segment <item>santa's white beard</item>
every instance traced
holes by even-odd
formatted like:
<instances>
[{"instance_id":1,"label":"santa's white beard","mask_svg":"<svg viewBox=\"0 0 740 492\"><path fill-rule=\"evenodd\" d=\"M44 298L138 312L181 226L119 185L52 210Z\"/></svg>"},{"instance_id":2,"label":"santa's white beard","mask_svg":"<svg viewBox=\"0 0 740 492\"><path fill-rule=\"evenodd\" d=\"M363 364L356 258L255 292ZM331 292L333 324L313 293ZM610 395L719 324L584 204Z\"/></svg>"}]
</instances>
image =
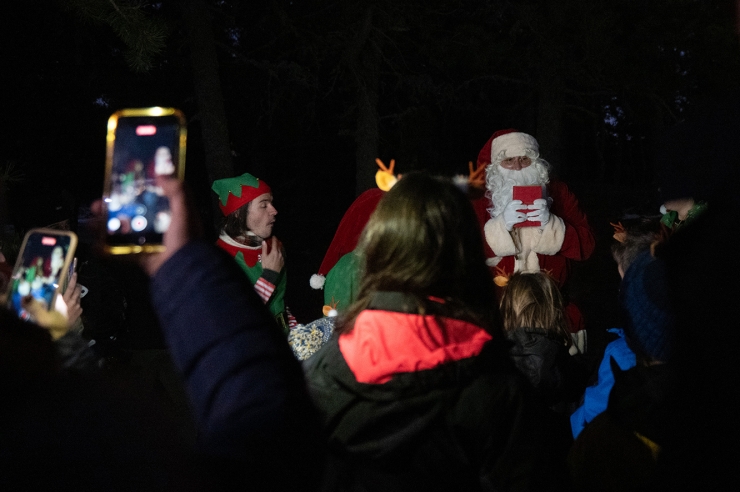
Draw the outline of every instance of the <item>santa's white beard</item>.
<instances>
[{"instance_id":1,"label":"santa's white beard","mask_svg":"<svg viewBox=\"0 0 740 492\"><path fill-rule=\"evenodd\" d=\"M493 172L487 179L487 185L490 195L492 206L489 211L492 217L496 217L501 214L508 203L512 200L513 192L513 186L521 186L546 185L548 181L548 174L546 168L538 162L534 162L529 166L520 170L514 170L506 169L497 164Z\"/></svg>"}]
</instances>

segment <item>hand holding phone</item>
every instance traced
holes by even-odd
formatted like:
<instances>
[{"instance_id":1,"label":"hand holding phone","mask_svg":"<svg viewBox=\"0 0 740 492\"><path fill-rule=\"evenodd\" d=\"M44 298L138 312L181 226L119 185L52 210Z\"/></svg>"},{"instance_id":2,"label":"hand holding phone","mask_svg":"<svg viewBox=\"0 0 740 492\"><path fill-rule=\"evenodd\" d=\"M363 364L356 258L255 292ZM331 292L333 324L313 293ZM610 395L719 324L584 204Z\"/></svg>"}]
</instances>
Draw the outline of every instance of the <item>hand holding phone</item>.
<instances>
[{"instance_id":1,"label":"hand holding phone","mask_svg":"<svg viewBox=\"0 0 740 492\"><path fill-rule=\"evenodd\" d=\"M163 236L163 251L150 254L142 255L139 261L143 269L151 276L155 275L161 266L173 255L193 239L201 236L202 232L200 223L186 192L184 183L180 180L169 178L161 178L159 182L171 206L172 221L170 226Z\"/></svg>"},{"instance_id":2,"label":"hand holding phone","mask_svg":"<svg viewBox=\"0 0 740 492\"><path fill-rule=\"evenodd\" d=\"M45 317L47 312L54 311L56 298L62 292L60 286L66 283L70 265L74 256L77 244L77 237L73 232L48 229L32 229L25 235L9 284L7 304L22 319L35 320L40 316Z\"/></svg>"},{"instance_id":3,"label":"hand holding phone","mask_svg":"<svg viewBox=\"0 0 740 492\"><path fill-rule=\"evenodd\" d=\"M520 211L526 215L526 220L515 224L514 227L529 227L540 226L542 225L540 216L529 215L530 211L530 207L537 200L545 199L543 198L543 186L514 186L512 192L513 200L520 200L523 206L521 207Z\"/></svg>"}]
</instances>

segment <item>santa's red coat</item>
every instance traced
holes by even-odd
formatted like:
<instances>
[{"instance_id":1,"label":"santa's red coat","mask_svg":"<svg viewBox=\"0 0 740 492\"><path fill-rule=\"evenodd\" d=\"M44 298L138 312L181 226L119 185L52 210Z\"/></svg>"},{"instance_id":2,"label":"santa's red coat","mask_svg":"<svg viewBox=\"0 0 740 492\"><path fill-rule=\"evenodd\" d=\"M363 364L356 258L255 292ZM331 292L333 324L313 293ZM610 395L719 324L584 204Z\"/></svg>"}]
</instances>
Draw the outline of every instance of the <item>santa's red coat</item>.
<instances>
[{"instance_id":1,"label":"santa's red coat","mask_svg":"<svg viewBox=\"0 0 740 492\"><path fill-rule=\"evenodd\" d=\"M595 245L595 238L586 216L581 210L575 195L571 193L566 184L560 181L552 181L547 186L548 195L553 199L550 209L550 213L561 218L565 224L565 236L560 251L553 255L546 255L538 254L540 269L549 273L558 283L562 287L568 279L571 269L571 260L579 261L588 259L593 252ZM484 197L474 201L473 203L482 231L485 223L491 218L487 210L490 206L490 200ZM514 273L514 256L504 256L496 266L508 274ZM484 239L486 258L493 258L497 256ZM495 267L491 267L494 272Z\"/></svg>"},{"instance_id":2,"label":"santa's red coat","mask_svg":"<svg viewBox=\"0 0 740 492\"><path fill-rule=\"evenodd\" d=\"M595 238L586 216L581 210L575 196L569 190L565 183L558 181L552 181L547 186L548 194L553 200L550 210L551 214L561 217L565 225L565 235L560 250L554 255L537 254L540 270L548 272L557 282L560 287L564 286L569 277L571 269L571 262L585 260L593 253L595 245ZM473 201L473 205L482 231L490 216L487 209L490 205L490 200L484 197ZM569 302L566 306L566 317L569 323L571 331L577 331L583 328L583 321L579 309ZM502 257L496 266L491 267L492 273L495 277L497 267L509 275L514 272L515 255ZM493 258L497 256L484 238L484 247L487 258Z\"/></svg>"}]
</instances>

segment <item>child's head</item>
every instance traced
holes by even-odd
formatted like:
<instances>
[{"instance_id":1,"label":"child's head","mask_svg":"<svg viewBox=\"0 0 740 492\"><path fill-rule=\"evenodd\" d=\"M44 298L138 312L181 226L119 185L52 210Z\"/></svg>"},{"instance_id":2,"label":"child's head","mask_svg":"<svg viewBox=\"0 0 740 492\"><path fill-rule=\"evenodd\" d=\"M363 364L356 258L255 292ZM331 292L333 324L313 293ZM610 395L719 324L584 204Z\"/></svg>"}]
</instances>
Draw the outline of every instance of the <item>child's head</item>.
<instances>
[{"instance_id":1,"label":"child's head","mask_svg":"<svg viewBox=\"0 0 740 492\"><path fill-rule=\"evenodd\" d=\"M544 272L524 273L517 272L510 277L503 293L500 304L501 312L505 331L511 331L520 328L538 328L553 331L561 335L564 341L568 346L572 343L564 315L564 304L562 296L555 281Z\"/></svg>"},{"instance_id":2,"label":"child's head","mask_svg":"<svg viewBox=\"0 0 740 492\"><path fill-rule=\"evenodd\" d=\"M649 250L651 246L659 237L660 225L657 221L646 220L643 220L624 228L624 233L621 239L614 243L611 247L612 256L617 263L618 270L622 278L634 260L638 256L643 252Z\"/></svg>"}]
</instances>

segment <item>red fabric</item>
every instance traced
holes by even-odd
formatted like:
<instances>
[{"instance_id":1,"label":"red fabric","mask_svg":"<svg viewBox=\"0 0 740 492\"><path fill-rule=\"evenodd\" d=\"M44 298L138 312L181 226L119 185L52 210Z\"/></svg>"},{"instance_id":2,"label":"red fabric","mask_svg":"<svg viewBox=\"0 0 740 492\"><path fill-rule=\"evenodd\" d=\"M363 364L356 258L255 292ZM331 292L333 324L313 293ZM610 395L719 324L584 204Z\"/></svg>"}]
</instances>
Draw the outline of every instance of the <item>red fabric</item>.
<instances>
[{"instance_id":1,"label":"red fabric","mask_svg":"<svg viewBox=\"0 0 740 492\"><path fill-rule=\"evenodd\" d=\"M260 277L254 285L255 290L262 299L263 303L267 304L269 301L276 287L275 285L261 277Z\"/></svg>"},{"instance_id":2,"label":"red fabric","mask_svg":"<svg viewBox=\"0 0 740 492\"><path fill-rule=\"evenodd\" d=\"M296 319L292 314L288 308L286 305L285 312L288 319L288 326L290 330L294 329L298 327L298 324Z\"/></svg>"},{"instance_id":3,"label":"red fabric","mask_svg":"<svg viewBox=\"0 0 740 492\"><path fill-rule=\"evenodd\" d=\"M237 197L230 192L228 196L226 205L222 205L220 199L218 203L224 216L226 216L232 213L261 195L271 192L271 188L262 179L258 180L259 186L256 188L249 186L242 186L242 190L241 197Z\"/></svg>"},{"instance_id":4,"label":"red fabric","mask_svg":"<svg viewBox=\"0 0 740 492\"><path fill-rule=\"evenodd\" d=\"M523 205L532 205L536 199L542 199L543 188L540 186L514 186L512 192L512 200L521 200ZM526 221L520 223L514 224L514 227L538 227L541 225L541 221L526 220ZM525 207L519 211L529 212L529 210Z\"/></svg>"},{"instance_id":5,"label":"red fabric","mask_svg":"<svg viewBox=\"0 0 740 492\"><path fill-rule=\"evenodd\" d=\"M508 128L510 129L499 130L494 133L489 139L483 147L479 153L477 160L477 164L478 168L484 167L491 163L491 149L493 140L498 137L510 133L517 132L519 131L513 128Z\"/></svg>"},{"instance_id":6,"label":"red fabric","mask_svg":"<svg viewBox=\"0 0 740 492\"><path fill-rule=\"evenodd\" d=\"M338 342L341 353L358 382L369 384L381 384L390 380L393 375L431 369L442 364L464 359L478 355L487 341L491 340L492 336L480 327L464 321L448 318L441 318L442 327L437 317L378 310L365 310L357 318L351 332L340 335Z\"/></svg>"},{"instance_id":7,"label":"red fabric","mask_svg":"<svg viewBox=\"0 0 740 492\"><path fill-rule=\"evenodd\" d=\"M341 257L355 249L364 228L385 192L377 188L373 188L362 193L350 206L345 213L339 224L335 234L318 271L320 275L325 275L331 270Z\"/></svg>"},{"instance_id":8,"label":"red fabric","mask_svg":"<svg viewBox=\"0 0 740 492\"><path fill-rule=\"evenodd\" d=\"M564 306L565 316L569 331L572 333L577 333L577 332L585 329L585 323L581 311L575 303L570 302Z\"/></svg>"},{"instance_id":9,"label":"red fabric","mask_svg":"<svg viewBox=\"0 0 740 492\"><path fill-rule=\"evenodd\" d=\"M239 251L243 254L245 262L250 268L255 266L259 260L262 252L261 248L249 248L245 247L241 248L227 243L219 238L217 241L216 245L224 250L234 258Z\"/></svg>"}]
</instances>

